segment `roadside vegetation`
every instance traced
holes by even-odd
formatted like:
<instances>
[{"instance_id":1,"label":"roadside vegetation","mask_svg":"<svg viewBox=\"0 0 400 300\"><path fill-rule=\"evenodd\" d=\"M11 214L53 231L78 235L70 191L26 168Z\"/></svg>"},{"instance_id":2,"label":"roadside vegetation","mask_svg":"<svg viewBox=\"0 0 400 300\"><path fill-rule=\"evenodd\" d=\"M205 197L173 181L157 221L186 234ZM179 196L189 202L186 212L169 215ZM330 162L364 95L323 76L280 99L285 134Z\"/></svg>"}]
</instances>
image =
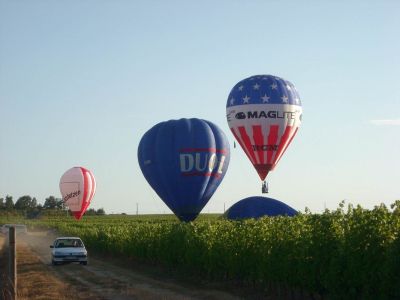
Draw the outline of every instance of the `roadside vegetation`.
<instances>
[{"instance_id":1,"label":"roadside vegetation","mask_svg":"<svg viewBox=\"0 0 400 300\"><path fill-rule=\"evenodd\" d=\"M24 221L33 230L37 228L53 228L63 234L82 238L90 252L121 257L127 260L160 265L212 281L229 282L279 295L299 295L306 298L313 297L332 299L400 299L400 201L396 201L391 207L381 205L369 210L341 203L338 209L320 214L313 214L307 211L294 217L266 217L258 220L228 221L214 215L209 217L203 215L194 222L186 223L178 222L175 216L88 216L78 222L65 216L49 216Z\"/></svg>"},{"instance_id":2,"label":"roadside vegetation","mask_svg":"<svg viewBox=\"0 0 400 300\"><path fill-rule=\"evenodd\" d=\"M15 202L12 196L8 195L5 197L0 197L0 215L4 217L5 216L16 217L21 216L25 218L37 218L45 215L52 216L72 215L68 209L64 204L61 198L57 198L53 196L50 196L45 199L44 204L38 203L37 199L28 195L23 196L18 198ZM85 215L105 215L105 212L103 208L97 209L97 210L91 208L86 211Z\"/></svg>"}]
</instances>

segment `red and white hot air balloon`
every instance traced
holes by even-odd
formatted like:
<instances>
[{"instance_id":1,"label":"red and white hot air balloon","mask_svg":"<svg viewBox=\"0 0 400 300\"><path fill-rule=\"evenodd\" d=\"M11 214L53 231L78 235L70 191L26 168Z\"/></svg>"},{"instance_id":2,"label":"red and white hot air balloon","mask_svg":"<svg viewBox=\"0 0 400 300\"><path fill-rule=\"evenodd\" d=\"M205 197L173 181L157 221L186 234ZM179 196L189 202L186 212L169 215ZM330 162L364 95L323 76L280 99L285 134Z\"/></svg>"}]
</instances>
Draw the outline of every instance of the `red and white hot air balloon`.
<instances>
[{"instance_id":1,"label":"red and white hot air balloon","mask_svg":"<svg viewBox=\"0 0 400 300\"><path fill-rule=\"evenodd\" d=\"M302 119L302 108L299 94L292 83L276 76L268 75L257 75L245 79L237 83L233 88L229 94L226 107L227 118L228 124L233 134L255 168L261 180L265 180L268 173L274 169L299 129Z\"/></svg>"},{"instance_id":2,"label":"red and white hot air balloon","mask_svg":"<svg viewBox=\"0 0 400 300\"><path fill-rule=\"evenodd\" d=\"M64 203L71 211L76 219L78 220L82 217L89 205L95 193L96 188L96 184L95 179L91 171L85 168L81 167L73 167L65 172L62 176L60 180L60 189Z\"/></svg>"}]
</instances>

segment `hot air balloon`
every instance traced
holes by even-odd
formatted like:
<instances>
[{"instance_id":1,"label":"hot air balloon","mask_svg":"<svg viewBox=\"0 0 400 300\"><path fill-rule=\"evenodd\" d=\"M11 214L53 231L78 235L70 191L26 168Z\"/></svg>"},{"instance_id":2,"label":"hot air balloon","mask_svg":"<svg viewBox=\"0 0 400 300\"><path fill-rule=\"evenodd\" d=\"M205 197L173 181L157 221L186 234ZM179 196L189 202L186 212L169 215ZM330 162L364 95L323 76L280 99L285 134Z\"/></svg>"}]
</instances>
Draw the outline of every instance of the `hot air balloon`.
<instances>
[{"instance_id":1,"label":"hot air balloon","mask_svg":"<svg viewBox=\"0 0 400 300\"><path fill-rule=\"evenodd\" d=\"M236 203L227 210L224 215L228 219L235 220L239 219L252 218L258 218L266 216L293 216L298 213L295 209L278 200L265 197L255 196L253 197L249 197L241 200Z\"/></svg>"},{"instance_id":2,"label":"hot air balloon","mask_svg":"<svg viewBox=\"0 0 400 300\"><path fill-rule=\"evenodd\" d=\"M71 211L76 219L78 220L82 217L89 205L94 195L96 188L96 184L95 179L92 172L82 167L73 167L65 172L62 176L60 180L60 189L64 202L68 207Z\"/></svg>"},{"instance_id":3,"label":"hot air balloon","mask_svg":"<svg viewBox=\"0 0 400 300\"><path fill-rule=\"evenodd\" d=\"M228 167L230 156L229 144L225 135L215 124L205 120L193 118L189 119L172 120L159 123L146 132L139 143L138 152L138 161L143 174L150 185L165 203L181 221L189 222L195 219L214 193L224 177Z\"/></svg>"},{"instance_id":4,"label":"hot air balloon","mask_svg":"<svg viewBox=\"0 0 400 300\"><path fill-rule=\"evenodd\" d=\"M296 134L301 123L302 117L302 109L299 96L293 84L279 77L268 75L257 75L245 79L236 84L231 91L228 98L226 108L227 118L228 124L234 136L248 157L262 180L264 181L269 172L273 170Z\"/></svg>"}]
</instances>

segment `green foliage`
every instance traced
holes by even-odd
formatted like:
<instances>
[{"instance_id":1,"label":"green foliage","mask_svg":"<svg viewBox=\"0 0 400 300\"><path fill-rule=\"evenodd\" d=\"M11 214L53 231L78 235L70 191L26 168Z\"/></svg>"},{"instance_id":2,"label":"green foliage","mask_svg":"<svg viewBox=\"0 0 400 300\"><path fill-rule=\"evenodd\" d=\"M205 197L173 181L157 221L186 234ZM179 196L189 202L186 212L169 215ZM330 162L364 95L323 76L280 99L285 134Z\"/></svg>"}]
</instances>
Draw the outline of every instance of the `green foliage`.
<instances>
[{"instance_id":1,"label":"green foliage","mask_svg":"<svg viewBox=\"0 0 400 300\"><path fill-rule=\"evenodd\" d=\"M99 208L98 210L97 208L96 215L105 215L106 214L104 209L103 208Z\"/></svg>"},{"instance_id":2,"label":"green foliage","mask_svg":"<svg viewBox=\"0 0 400 300\"><path fill-rule=\"evenodd\" d=\"M105 212L103 208L101 208L97 210L93 209L95 208L91 208L87 210L84 215L87 216L93 216L98 215L100 216L105 215Z\"/></svg>"},{"instance_id":3,"label":"green foliage","mask_svg":"<svg viewBox=\"0 0 400 300\"><path fill-rule=\"evenodd\" d=\"M62 199L58 198L56 198L53 196L48 196L50 197L46 198L43 206L44 209L63 209L63 203Z\"/></svg>"},{"instance_id":4,"label":"green foliage","mask_svg":"<svg viewBox=\"0 0 400 300\"><path fill-rule=\"evenodd\" d=\"M12 210L14 207L14 203L12 199L12 196L7 195L5 199L4 209L5 208L7 210Z\"/></svg>"},{"instance_id":5,"label":"green foliage","mask_svg":"<svg viewBox=\"0 0 400 300\"><path fill-rule=\"evenodd\" d=\"M12 196L8 195L4 198L0 198L0 216L23 215L28 218L38 218L42 216L53 215L71 215L71 212L66 211L68 210L61 198L55 198L54 196L50 196L45 199L44 205L38 203L36 198L28 195L23 196L18 199L14 205ZM96 211L94 208L89 208L85 213L85 215L106 215L105 209L101 208Z\"/></svg>"},{"instance_id":6,"label":"green foliage","mask_svg":"<svg viewBox=\"0 0 400 300\"><path fill-rule=\"evenodd\" d=\"M36 208L37 204L37 202L36 198L32 198L28 195L26 195L21 197L16 201L16 202L14 206L15 209L20 210L26 210Z\"/></svg>"},{"instance_id":7,"label":"green foliage","mask_svg":"<svg viewBox=\"0 0 400 300\"><path fill-rule=\"evenodd\" d=\"M77 222L71 218L57 217L29 221L30 225L56 228L63 234L80 236L90 250L146 262L160 264L197 274L210 280L229 280L244 284L258 286L266 289L274 287L305 291L332 299L400 299L400 201L396 201L390 209L382 205L369 210L349 205L346 210L343 202L335 212L327 210L322 214L313 214L309 212L293 217L280 217L232 221L203 216L193 223L180 223L172 216L88 216Z\"/></svg>"}]
</instances>

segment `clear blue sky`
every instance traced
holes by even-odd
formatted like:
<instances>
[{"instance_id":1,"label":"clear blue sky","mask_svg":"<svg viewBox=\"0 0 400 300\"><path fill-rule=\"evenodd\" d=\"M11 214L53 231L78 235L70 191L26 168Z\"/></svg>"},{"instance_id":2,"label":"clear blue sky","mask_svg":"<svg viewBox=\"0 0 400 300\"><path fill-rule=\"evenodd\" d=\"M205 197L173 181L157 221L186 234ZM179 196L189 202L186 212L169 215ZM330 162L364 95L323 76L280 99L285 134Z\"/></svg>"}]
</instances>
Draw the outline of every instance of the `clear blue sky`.
<instances>
[{"instance_id":1,"label":"clear blue sky","mask_svg":"<svg viewBox=\"0 0 400 300\"><path fill-rule=\"evenodd\" d=\"M59 180L64 171L74 166L83 166L93 170L99 188L90 206L112 212L135 213L138 202L140 213L170 212L142 176L137 160L137 149L141 136L156 123L172 119L196 117L209 120L220 126L233 144L234 139L227 125L225 114L226 101L231 88L240 80L255 74L270 74L282 77L292 82L300 93L304 111L302 127L275 170L269 174L270 196L280 200L299 210L308 207L316 213L326 207L335 209L341 200L371 208L382 202L388 205L400 197L400 1L390 1L166 1L78 0L60 1L0 0L0 198L11 194L15 200L26 194L33 196L42 204L50 194L60 198ZM232 149L231 160L226 177L202 212L221 212L242 198L261 194L259 178L241 148Z\"/></svg>"}]
</instances>

